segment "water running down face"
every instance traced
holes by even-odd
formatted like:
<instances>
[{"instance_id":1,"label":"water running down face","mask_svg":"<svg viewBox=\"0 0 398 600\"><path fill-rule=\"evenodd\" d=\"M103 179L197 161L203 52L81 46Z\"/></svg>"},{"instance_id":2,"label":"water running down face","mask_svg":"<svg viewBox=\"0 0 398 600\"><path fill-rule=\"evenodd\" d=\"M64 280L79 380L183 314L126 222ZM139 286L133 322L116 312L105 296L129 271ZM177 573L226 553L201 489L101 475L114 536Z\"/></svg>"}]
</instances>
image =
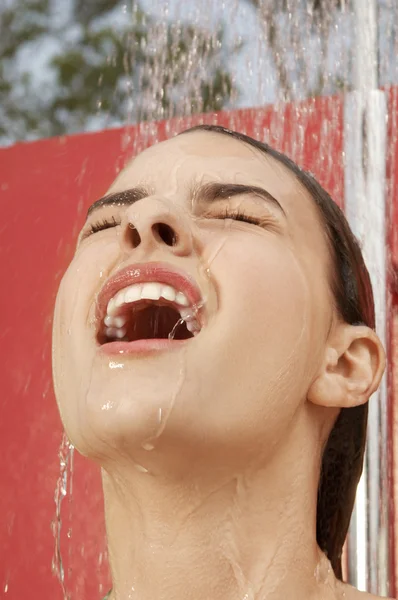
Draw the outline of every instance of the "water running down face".
<instances>
[{"instance_id":1,"label":"water running down face","mask_svg":"<svg viewBox=\"0 0 398 600\"><path fill-rule=\"evenodd\" d=\"M105 464L116 457L132 457L141 466L145 448L154 448L166 455L170 449L182 470L189 469L193 457L207 463L233 464L238 469L252 459L263 460L289 435L306 403L309 390L324 362L330 330L336 316L329 283L330 257L317 209L309 195L283 165L236 140L213 133L196 131L153 146L135 158L113 183L106 200L93 205L79 239L77 250L59 288L54 325L54 384L62 418L71 442L83 453Z\"/></svg>"}]
</instances>

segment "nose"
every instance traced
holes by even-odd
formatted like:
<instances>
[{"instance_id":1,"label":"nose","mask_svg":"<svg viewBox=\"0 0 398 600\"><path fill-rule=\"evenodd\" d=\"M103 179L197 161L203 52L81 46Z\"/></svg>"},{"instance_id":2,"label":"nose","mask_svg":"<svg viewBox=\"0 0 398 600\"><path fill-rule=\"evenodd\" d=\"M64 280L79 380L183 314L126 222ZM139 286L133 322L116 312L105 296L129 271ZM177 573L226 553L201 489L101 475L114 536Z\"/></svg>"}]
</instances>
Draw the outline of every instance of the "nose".
<instances>
[{"instance_id":1,"label":"nose","mask_svg":"<svg viewBox=\"0 0 398 600\"><path fill-rule=\"evenodd\" d=\"M122 223L121 243L125 251L129 252L133 249L139 248L143 252L148 253L157 249L166 250L177 256L185 256L192 253L193 247L192 232L189 220L180 207L176 206L173 202L166 199L155 197L147 197L136 202L126 210Z\"/></svg>"}]
</instances>

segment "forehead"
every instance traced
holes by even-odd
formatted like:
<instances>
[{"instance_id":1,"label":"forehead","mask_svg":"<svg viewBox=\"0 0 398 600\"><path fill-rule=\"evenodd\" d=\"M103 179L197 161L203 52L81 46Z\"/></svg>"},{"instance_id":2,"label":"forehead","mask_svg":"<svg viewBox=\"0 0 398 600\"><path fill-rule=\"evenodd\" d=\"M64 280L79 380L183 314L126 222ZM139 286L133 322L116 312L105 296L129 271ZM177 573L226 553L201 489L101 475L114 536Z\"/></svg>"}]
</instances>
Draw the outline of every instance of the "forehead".
<instances>
[{"instance_id":1,"label":"forehead","mask_svg":"<svg viewBox=\"0 0 398 600\"><path fill-rule=\"evenodd\" d=\"M279 162L247 144L228 136L213 132L198 131L178 136L150 147L134 158L119 176L109 191L120 191L138 183L151 185L156 189L158 182L162 185L162 193L167 193L168 188L178 185L182 188L186 182L192 179L196 182L217 181L268 186L268 192L277 191L281 194L290 195L298 191L299 186L293 175Z\"/></svg>"},{"instance_id":2,"label":"forehead","mask_svg":"<svg viewBox=\"0 0 398 600\"><path fill-rule=\"evenodd\" d=\"M289 169L272 157L234 138L214 132L197 131L181 135L148 148L132 160L120 174L110 188L109 193L118 192L139 185L145 185L155 192L178 202L191 201L187 196L193 185L213 181L225 183L248 184L262 187L276 197L285 210L291 235L307 238L304 243L310 243L313 251L315 245L325 247L325 238L318 211L314 201Z\"/></svg>"}]
</instances>

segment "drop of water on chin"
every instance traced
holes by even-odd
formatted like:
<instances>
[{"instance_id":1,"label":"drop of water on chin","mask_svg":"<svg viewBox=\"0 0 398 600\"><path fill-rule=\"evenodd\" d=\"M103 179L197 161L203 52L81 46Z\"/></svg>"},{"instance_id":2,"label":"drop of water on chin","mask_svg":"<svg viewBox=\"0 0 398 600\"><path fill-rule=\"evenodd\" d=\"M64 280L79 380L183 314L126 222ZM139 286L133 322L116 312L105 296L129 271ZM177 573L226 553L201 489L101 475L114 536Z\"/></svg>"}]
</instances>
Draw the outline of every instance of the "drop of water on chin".
<instances>
[{"instance_id":1,"label":"drop of water on chin","mask_svg":"<svg viewBox=\"0 0 398 600\"><path fill-rule=\"evenodd\" d=\"M110 361L109 364L109 368L111 369L115 369L120 368L118 369L123 369L125 365L123 364L125 363L119 363L114 361Z\"/></svg>"},{"instance_id":2,"label":"drop of water on chin","mask_svg":"<svg viewBox=\"0 0 398 600\"><path fill-rule=\"evenodd\" d=\"M163 417L163 413L162 408L158 408L158 430L155 436L149 439L156 440L163 430L166 424L168 416L171 411L175 401L175 399L182 384L181 378L182 374L181 370L179 381L177 385L177 390L173 397L172 403L166 419L164 423L162 423ZM174 339L175 333L179 326L185 324L184 319L180 318L174 326L172 331L169 334L167 338L171 340ZM152 441L146 441L141 444L142 448L147 451L152 451L156 447ZM195 317L198 311L203 305L203 303L192 306ZM197 335L198 332L194 332L193 335Z\"/></svg>"},{"instance_id":3,"label":"drop of water on chin","mask_svg":"<svg viewBox=\"0 0 398 600\"><path fill-rule=\"evenodd\" d=\"M101 406L101 410L109 410L113 408L114 406L114 402L112 401L107 401L106 403Z\"/></svg>"},{"instance_id":4,"label":"drop of water on chin","mask_svg":"<svg viewBox=\"0 0 398 600\"><path fill-rule=\"evenodd\" d=\"M134 600L136 598L136 594L134 586L133 587L132 585L131 590L128 595L128 600Z\"/></svg>"},{"instance_id":5,"label":"drop of water on chin","mask_svg":"<svg viewBox=\"0 0 398 600\"><path fill-rule=\"evenodd\" d=\"M153 450L155 446L151 443L150 442L146 442L142 444L142 447L144 450L151 451Z\"/></svg>"},{"instance_id":6,"label":"drop of water on chin","mask_svg":"<svg viewBox=\"0 0 398 600\"><path fill-rule=\"evenodd\" d=\"M137 464L135 464L135 468L141 473L148 474L149 472L150 471L141 465Z\"/></svg>"},{"instance_id":7,"label":"drop of water on chin","mask_svg":"<svg viewBox=\"0 0 398 600\"><path fill-rule=\"evenodd\" d=\"M155 446L153 445L160 436L164 430L166 426L174 407L177 398L182 387L185 376L185 369L184 364L181 364L180 369L179 376L177 381L175 390L171 397L170 404L167 409L165 415L161 406L158 410L158 428L155 434L145 442L141 446L146 450L153 450ZM185 360L182 358L182 362Z\"/></svg>"}]
</instances>

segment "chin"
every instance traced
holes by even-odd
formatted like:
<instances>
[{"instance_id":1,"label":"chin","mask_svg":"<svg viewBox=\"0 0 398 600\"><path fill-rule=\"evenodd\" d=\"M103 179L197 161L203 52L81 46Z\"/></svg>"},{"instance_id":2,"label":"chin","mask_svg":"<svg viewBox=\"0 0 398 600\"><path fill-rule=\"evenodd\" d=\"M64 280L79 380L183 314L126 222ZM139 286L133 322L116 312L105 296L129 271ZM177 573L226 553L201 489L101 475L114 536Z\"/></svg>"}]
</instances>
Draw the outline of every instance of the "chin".
<instances>
[{"instance_id":1,"label":"chin","mask_svg":"<svg viewBox=\"0 0 398 600\"><path fill-rule=\"evenodd\" d=\"M167 433L171 424L175 406L178 401L178 395L170 379L167 387L162 377L148 379L138 375L134 378L134 373L118 372L115 376L103 378L98 374L92 377L90 386L86 394L81 395L80 399L82 408L80 412L79 427L80 434L76 444L77 449L85 455L102 456L107 454L111 449L126 452L142 449L145 444L162 436L165 428Z\"/></svg>"}]
</instances>

